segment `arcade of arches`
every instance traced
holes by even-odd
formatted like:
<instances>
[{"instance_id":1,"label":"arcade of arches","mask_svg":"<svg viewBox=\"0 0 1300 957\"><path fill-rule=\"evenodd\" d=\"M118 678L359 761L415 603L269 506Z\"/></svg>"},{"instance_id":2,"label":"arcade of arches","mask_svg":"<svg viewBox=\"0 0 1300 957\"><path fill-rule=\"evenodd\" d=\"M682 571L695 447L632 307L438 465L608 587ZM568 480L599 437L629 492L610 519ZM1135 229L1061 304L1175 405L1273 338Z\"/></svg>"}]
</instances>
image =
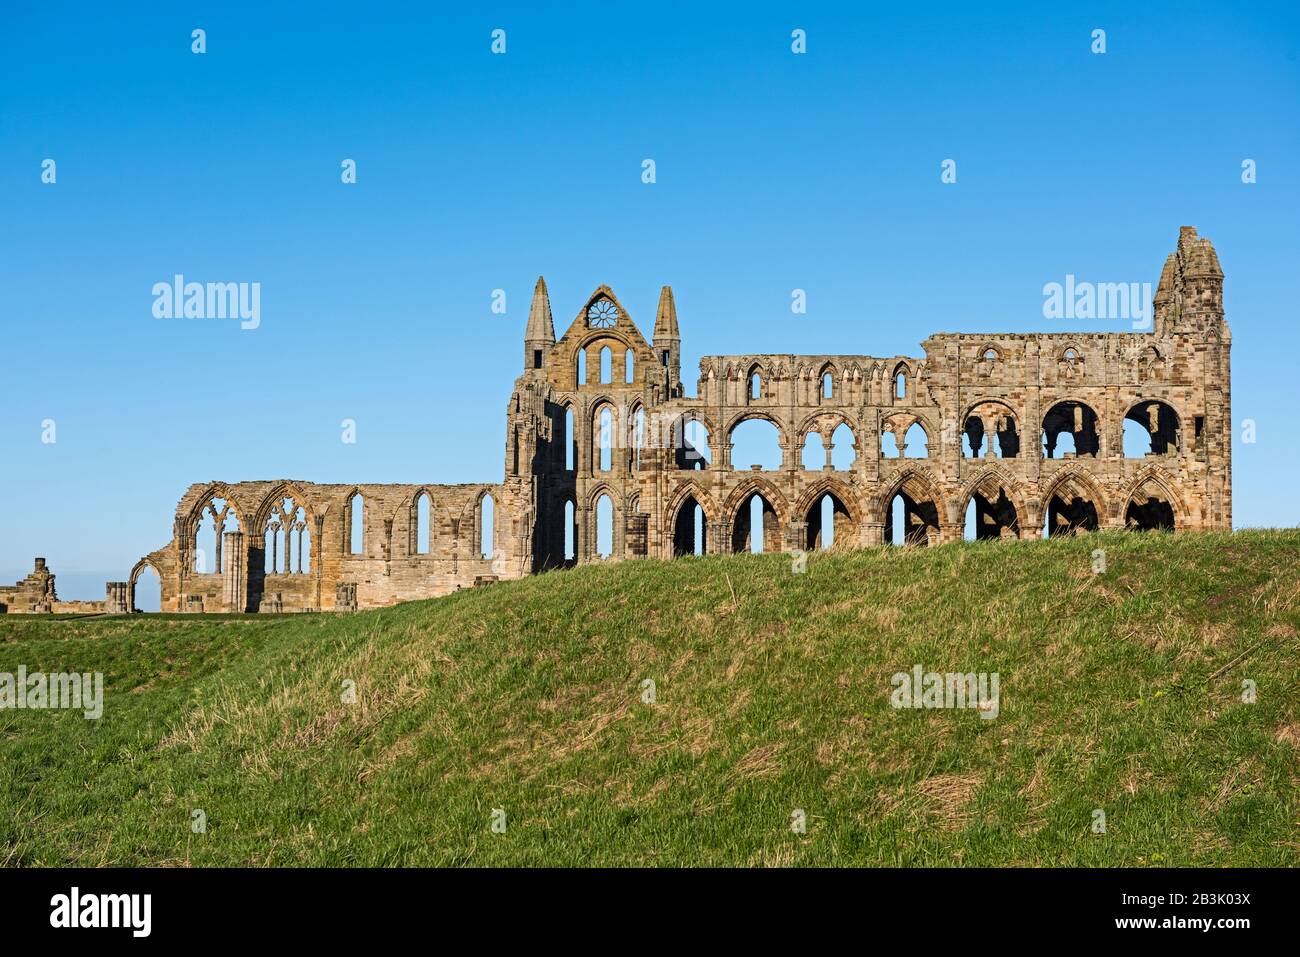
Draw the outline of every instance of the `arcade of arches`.
<instances>
[{"instance_id":1,"label":"arcade of arches","mask_svg":"<svg viewBox=\"0 0 1300 957\"><path fill-rule=\"evenodd\" d=\"M1231 528L1230 334L1223 314L1222 271L1210 241L1184 226L1160 276L1147 332L934 334L916 356L753 354L704 356L691 395L682 379L681 336L673 290L662 287L648 337L613 290L601 285L582 301L567 329L557 338L546 283L538 279L523 333L522 368L506 403L503 480L489 485L323 484L285 480L191 485L174 510L171 542L141 558L128 579L109 584L106 610L130 611L140 574L157 573L163 611L308 611L375 607L588 562L740 552L809 550L1084 534L1101 528L1188 531ZM0 599L44 609L47 581L39 575L22 590L0 587ZM496 406L460 413L495 414Z\"/></svg>"}]
</instances>

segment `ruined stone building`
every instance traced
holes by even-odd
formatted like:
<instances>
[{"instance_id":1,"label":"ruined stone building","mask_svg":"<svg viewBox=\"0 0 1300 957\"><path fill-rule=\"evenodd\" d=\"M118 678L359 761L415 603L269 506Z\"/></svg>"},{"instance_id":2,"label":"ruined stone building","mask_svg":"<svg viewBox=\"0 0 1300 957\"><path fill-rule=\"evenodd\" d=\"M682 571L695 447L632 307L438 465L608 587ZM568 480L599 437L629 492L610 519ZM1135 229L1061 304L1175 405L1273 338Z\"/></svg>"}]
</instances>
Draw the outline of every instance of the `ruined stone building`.
<instances>
[{"instance_id":1,"label":"ruined stone building","mask_svg":"<svg viewBox=\"0 0 1300 957\"><path fill-rule=\"evenodd\" d=\"M448 593L459 588L592 561L744 551L801 550L898 544L931 545L963 539L972 511L975 537L1027 538L1109 528L1198 530L1231 528L1230 334L1223 313L1222 272L1212 243L1185 226L1160 276L1148 330L1136 332L940 333L925 340L921 356L746 354L703 357L692 397L680 379L681 334L673 292L664 286L649 340L609 287L595 289L557 340L545 281L537 282L523 339L522 370L506 403L504 481L493 484L322 485L303 481L209 482L190 486L175 509L172 542L141 559L127 582L109 583L108 610L130 610L140 570L151 566L161 579L164 611L279 611L365 608ZM732 461L734 432L757 421L780 447L780 467L767 470ZM1144 440L1142 452L1126 454L1125 428ZM839 468L831 459L836 447L853 452L852 464Z\"/></svg>"},{"instance_id":2,"label":"ruined stone building","mask_svg":"<svg viewBox=\"0 0 1300 957\"><path fill-rule=\"evenodd\" d=\"M58 598L55 583L56 576L49 570L43 557L36 557L33 571L12 586L0 585L0 613L38 614L43 613L103 613L106 608L106 601L62 601Z\"/></svg>"}]
</instances>

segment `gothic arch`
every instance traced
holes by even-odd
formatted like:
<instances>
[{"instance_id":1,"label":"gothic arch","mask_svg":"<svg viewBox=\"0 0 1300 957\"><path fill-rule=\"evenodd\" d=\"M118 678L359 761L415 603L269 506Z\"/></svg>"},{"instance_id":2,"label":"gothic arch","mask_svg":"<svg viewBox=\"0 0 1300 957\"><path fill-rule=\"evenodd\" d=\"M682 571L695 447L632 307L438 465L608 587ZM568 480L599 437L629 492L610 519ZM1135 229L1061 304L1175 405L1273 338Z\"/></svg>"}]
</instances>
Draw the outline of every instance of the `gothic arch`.
<instances>
[{"instance_id":1,"label":"gothic arch","mask_svg":"<svg viewBox=\"0 0 1300 957\"><path fill-rule=\"evenodd\" d=\"M1145 429L1152 437L1152 445L1156 444L1158 437L1162 437L1167 446L1173 446L1172 454L1180 454L1187 447L1188 441L1184 431L1187 418L1177 402L1172 397L1146 398L1137 397L1127 400L1127 407L1120 421L1119 425L1122 434L1125 422L1131 421ZM1148 422L1144 422L1138 414L1140 407L1153 405L1166 407L1173 415L1173 423L1163 423L1159 430L1152 430ZM1172 427L1172 436L1162 427L1166 424Z\"/></svg>"},{"instance_id":2,"label":"gothic arch","mask_svg":"<svg viewBox=\"0 0 1300 957\"><path fill-rule=\"evenodd\" d=\"M346 558L364 557L369 538L365 533L364 521L365 511L370 507L363 489L358 485L354 485L333 500L333 504L338 506L337 512L342 518L342 527L339 537L342 555ZM361 546L358 552L352 552L353 514L352 502L356 497L362 501L363 517L361 532Z\"/></svg>"},{"instance_id":3,"label":"gothic arch","mask_svg":"<svg viewBox=\"0 0 1300 957\"><path fill-rule=\"evenodd\" d=\"M973 497L977 493L987 499L997 496L1000 492L1004 492L1014 508L1019 526L1023 528L1027 520L1024 487L1008 470L995 465L989 465L980 470L960 491L956 512L947 516L950 523L958 523L964 521L966 512Z\"/></svg>"},{"instance_id":4,"label":"gothic arch","mask_svg":"<svg viewBox=\"0 0 1300 957\"><path fill-rule=\"evenodd\" d=\"M586 507L594 509L601 496L608 496L620 511L625 507L627 496L607 481L601 481L586 495Z\"/></svg>"},{"instance_id":5,"label":"gothic arch","mask_svg":"<svg viewBox=\"0 0 1300 957\"><path fill-rule=\"evenodd\" d=\"M745 403L761 402L766 399L770 382L770 374L760 361L753 361L748 366L743 379L744 399ZM758 397L753 396L753 380L756 375L758 379Z\"/></svg>"},{"instance_id":6,"label":"gothic arch","mask_svg":"<svg viewBox=\"0 0 1300 957\"><path fill-rule=\"evenodd\" d=\"M718 507L709 491L699 483L691 481L680 484L671 497L665 510L666 528L673 528L672 524L677 513L688 498L693 498L703 510L707 520L712 521L718 520Z\"/></svg>"},{"instance_id":7,"label":"gothic arch","mask_svg":"<svg viewBox=\"0 0 1300 957\"><path fill-rule=\"evenodd\" d=\"M224 500L233 512L241 530L246 532L249 526L246 521L247 509L238 500L233 490L225 482L213 482L203 489L194 501L184 519L184 526L187 534L196 529L195 522L201 518L209 503L216 499Z\"/></svg>"},{"instance_id":8,"label":"gothic arch","mask_svg":"<svg viewBox=\"0 0 1300 957\"><path fill-rule=\"evenodd\" d=\"M832 433L842 425L847 425L854 436L855 442L861 442L857 425L848 414L839 409L828 407L821 410L810 413L798 426L795 432L795 447L801 448L811 432L820 430L820 426L827 425Z\"/></svg>"},{"instance_id":9,"label":"gothic arch","mask_svg":"<svg viewBox=\"0 0 1300 957\"><path fill-rule=\"evenodd\" d=\"M139 577L143 572L146 567L151 568L162 582L163 576L160 566L151 556L145 556L136 563L131 572L128 581L133 598L134 589Z\"/></svg>"},{"instance_id":10,"label":"gothic arch","mask_svg":"<svg viewBox=\"0 0 1300 957\"><path fill-rule=\"evenodd\" d=\"M161 568L157 562L150 556L144 556L136 563L131 572L128 580L127 595L127 611L132 614L135 610L135 600L137 583L140 576L146 568L151 568L157 576L160 587L160 598L165 592L164 579Z\"/></svg>"},{"instance_id":11,"label":"gothic arch","mask_svg":"<svg viewBox=\"0 0 1300 957\"><path fill-rule=\"evenodd\" d=\"M744 502L753 494L758 494L764 498L775 512L780 525L784 527L789 520L790 510L788 501L775 485L765 479L754 477L749 477L732 491L723 502L723 514L731 519Z\"/></svg>"},{"instance_id":12,"label":"gothic arch","mask_svg":"<svg viewBox=\"0 0 1300 957\"><path fill-rule=\"evenodd\" d=\"M933 502L941 515L947 514L941 487L930 468L907 465L895 475L883 493L876 496L871 502L871 510L878 513L886 509L890 501L900 492L905 492L914 499L927 499Z\"/></svg>"},{"instance_id":13,"label":"gothic arch","mask_svg":"<svg viewBox=\"0 0 1300 957\"><path fill-rule=\"evenodd\" d=\"M437 512L438 502L429 486L420 486L403 498L397 513L405 512L408 543L406 551L407 557L432 556L435 548L435 531L437 527ZM419 548L419 504L422 496L427 496L429 504L429 527L427 531L428 546L427 551L421 552Z\"/></svg>"},{"instance_id":14,"label":"gothic arch","mask_svg":"<svg viewBox=\"0 0 1300 957\"><path fill-rule=\"evenodd\" d=\"M571 327L571 331L575 329L585 330L579 340L585 349L592 339L605 335L614 338L627 335L627 329L636 329L633 319L614 291L607 284L601 284L587 298L578 312ZM602 300L607 300L617 312L616 322L608 326L598 326L588 320L592 307Z\"/></svg>"},{"instance_id":15,"label":"gothic arch","mask_svg":"<svg viewBox=\"0 0 1300 957\"><path fill-rule=\"evenodd\" d=\"M298 486L291 482L281 482L265 495L255 514L253 526L248 530L256 541L265 534L266 524L273 509L280 505L285 498L291 498L295 504L302 507L308 522L312 523L317 512L314 504L310 498L304 494ZM314 525L310 526L314 534Z\"/></svg>"},{"instance_id":16,"label":"gothic arch","mask_svg":"<svg viewBox=\"0 0 1300 957\"><path fill-rule=\"evenodd\" d=\"M783 449L788 447L789 428L776 413L767 410L747 409L733 416L729 421L725 429L724 438L727 443L732 441L732 434L736 428L745 421L758 419L767 421L778 429L780 443Z\"/></svg>"},{"instance_id":17,"label":"gothic arch","mask_svg":"<svg viewBox=\"0 0 1300 957\"><path fill-rule=\"evenodd\" d=\"M1188 513L1184 500L1177 490L1178 486L1177 480L1165 469L1153 465L1142 469L1125 488L1120 498L1121 519L1125 518L1128 508L1138 494L1145 489L1151 490L1162 494L1171 507L1176 528L1185 526L1188 520Z\"/></svg>"},{"instance_id":18,"label":"gothic arch","mask_svg":"<svg viewBox=\"0 0 1300 957\"><path fill-rule=\"evenodd\" d=\"M1059 494L1068 486L1077 491L1081 491L1088 500L1092 502L1102 523L1114 518L1111 505L1102 486L1088 469L1080 465L1071 465L1055 474L1043 493L1040 503L1041 514L1045 515L1053 498Z\"/></svg>"},{"instance_id":19,"label":"gothic arch","mask_svg":"<svg viewBox=\"0 0 1300 957\"><path fill-rule=\"evenodd\" d=\"M830 494L834 496L845 506L853 523L858 524L862 519L861 503L851 487L837 478L823 478L810 486L797 500L793 510L796 515L805 515L823 495Z\"/></svg>"},{"instance_id":20,"label":"gothic arch","mask_svg":"<svg viewBox=\"0 0 1300 957\"><path fill-rule=\"evenodd\" d=\"M949 514L941 487L930 470L908 466L900 471L886 488L885 492L872 501L872 513L878 517L883 527L883 539L886 544L893 542L894 533L891 506L896 497L902 498L903 540L895 544L928 544L941 542L944 518Z\"/></svg>"}]
</instances>

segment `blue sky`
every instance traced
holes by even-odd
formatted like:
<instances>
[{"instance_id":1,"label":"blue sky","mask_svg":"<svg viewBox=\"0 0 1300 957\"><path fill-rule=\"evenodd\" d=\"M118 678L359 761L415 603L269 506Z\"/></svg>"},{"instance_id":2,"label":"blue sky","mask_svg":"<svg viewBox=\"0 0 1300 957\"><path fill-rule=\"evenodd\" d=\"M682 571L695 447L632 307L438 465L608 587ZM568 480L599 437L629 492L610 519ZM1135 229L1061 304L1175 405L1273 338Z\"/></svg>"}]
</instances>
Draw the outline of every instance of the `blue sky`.
<instances>
[{"instance_id":1,"label":"blue sky","mask_svg":"<svg viewBox=\"0 0 1300 957\"><path fill-rule=\"evenodd\" d=\"M1084 280L1154 282L1184 223L1214 240L1226 273L1225 300L1234 338L1234 418L1256 420L1257 442L1234 447L1237 525L1296 525L1300 519L1294 427L1300 140L1300 17L1291 4L1090 4L1082 13L1043 7L751 4L724 11L693 5L518 6L182 4L106 7L48 3L8 9L0 36L0 289L4 290L0 425L0 571L8 582L46 555L67 597L102 597L102 584L169 539L174 505L190 482L288 477L319 481L499 481L502 472L504 407L519 366L529 295L538 273L546 275L560 332L598 283L609 283L648 335L662 283L676 290L688 390L701 354L751 351L909 353L932 331L1042 331L1042 286L1072 273ZM153 318L151 287L179 272L191 280L260 282L261 324ZM1127 322L1097 319L1057 325L1123 332ZM790 314L793 288L807 289L807 315ZM490 53L492 29L506 29L507 54ZM791 54L792 29L807 30L807 54ZM958 183L940 183L940 163L956 159ZM339 182L344 158L357 161L358 183ZM340 442L342 419L357 421L357 444ZM207 30L207 53L191 53L192 29ZM1245 158L1257 161L1258 183L1240 182ZM41 183L43 159L56 159L57 183ZM1106 53L1090 52L1092 29L1106 30ZM644 158L656 160L657 183L641 183ZM490 311L496 288L507 292L507 315ZM57 442L41 442L45 419L55 420Z\"/></svg>"}]
</instances>

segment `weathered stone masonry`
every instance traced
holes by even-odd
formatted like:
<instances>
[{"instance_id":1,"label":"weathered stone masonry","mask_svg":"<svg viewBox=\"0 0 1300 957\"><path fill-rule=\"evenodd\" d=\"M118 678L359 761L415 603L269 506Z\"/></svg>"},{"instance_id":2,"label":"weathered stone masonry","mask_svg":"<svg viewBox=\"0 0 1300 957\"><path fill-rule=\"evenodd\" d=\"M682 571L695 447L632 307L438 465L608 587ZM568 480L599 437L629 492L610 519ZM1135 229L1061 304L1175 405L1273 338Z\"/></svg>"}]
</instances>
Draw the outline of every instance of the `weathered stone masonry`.
<instances>
[{"instance_id":1,"label":"weathered stone masonry","mask_svg":"<svg viewBox=\"0 0 1300 957\"><path fill-rule=\"evenodd\" d=\"M1223 313L1222 274L1212 243L1185 226L1159 280L1149 331L1124 333L936 334L923 343L924 357L766 354L704 357L695 398L686 395L680 380L680 335L672 290L664 286L649 342L610 288L596 289L557 341L544 280L537 283L524 337L523 367L507 407L504 482L490 485L330 485L285 481L201 484L190 487L176 508L172 542L141 559L127 582L109 583L107 611L130 610L139 573L151 565L161 578L163 611L293 611L376 607L582 562L747 550L755 497L761 505L764 550L813 549L833 537L837 546L875 546L894 539L891 509L902 508L902 538L917 546L959 540L973 501L977 537L1038 537L1107 528L1202 530L1231 528L1230 334ZM752 418L770 422L778 435L783 463L773 471L731 467L732 432ZM1124 422L1143 429L1151 450L1139 458L1125 457ZM830 463L836 432L850 436L855 460L843 470ZM829 500L832 529L822 530L823 500ZM884 435L892 435L897 455L882 453ZM611 516L605 536L597 533L601 511ZM491 499L492 523L484 530L485 500ZM804 450L814 432L823 450Z\"/></svg>"}]
</instances>

